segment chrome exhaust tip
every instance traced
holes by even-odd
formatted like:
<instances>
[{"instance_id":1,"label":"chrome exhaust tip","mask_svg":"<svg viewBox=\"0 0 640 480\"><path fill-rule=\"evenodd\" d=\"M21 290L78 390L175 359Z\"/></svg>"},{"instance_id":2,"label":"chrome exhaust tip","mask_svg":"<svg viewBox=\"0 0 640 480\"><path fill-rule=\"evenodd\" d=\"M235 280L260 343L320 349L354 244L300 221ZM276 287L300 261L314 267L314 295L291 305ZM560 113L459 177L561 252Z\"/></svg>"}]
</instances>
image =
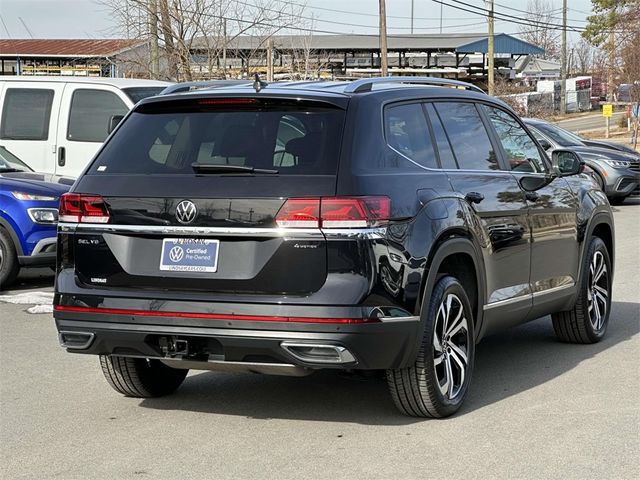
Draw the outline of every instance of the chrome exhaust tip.
<instances>
[{"instance_id":1,"label":"chrome exhaust tip","mask_svg":"<svg viewBox=\"0 0 640 480\"><path fill-rule=\"evenodd\" d=\"M300 343L296 342L284 341L280 345L285 351L298 360L308 363L343 364L347 364L356 363L356 359L349 350L342 346L322 344Z\"/></svg>"}]
</instances>

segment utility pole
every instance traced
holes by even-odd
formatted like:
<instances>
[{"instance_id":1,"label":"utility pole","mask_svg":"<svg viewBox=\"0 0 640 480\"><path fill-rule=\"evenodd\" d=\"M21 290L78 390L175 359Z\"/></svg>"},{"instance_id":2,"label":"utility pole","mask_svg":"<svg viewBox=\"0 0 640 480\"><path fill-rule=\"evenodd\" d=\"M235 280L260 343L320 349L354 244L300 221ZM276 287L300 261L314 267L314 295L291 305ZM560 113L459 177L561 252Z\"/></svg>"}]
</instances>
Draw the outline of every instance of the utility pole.
<instances>
[{"instance_id":1,"label":"utility pole","mask_svg":"<svg viewBox=\"0 0 640 480\"><path fill-rule=\"evenodd\" d=\"M379 0L379 22L380 50L381 76L388 76L388 69L387 46L386 21L385 0Z\"/></svg>"},{"instance_id":2,"label":"utility pole","mask_svg":"<svg viewBox=\"0 0 640 480\"><path fill-rule=\"evenodd\" d=\"M268 39L267 46L267 81L272 82L274 79L274 74L273 51L274 46L273 39L272 37Z\"/></svg>"},{"instance_id":3,"label":"utility pole","mask_svg":"<svg viewBox=\"0 0 640 480\"><path fill-rule=\"evenodd\" d=\"M414 0L411 0L411 34L415 33L414 32Z\"/></svg>"},{"instance_id":4,"label":"utility pole","mask_svg":"<svg viewBox=\"0 0 640 480\"><path fill-rule=\"evenodd\" d=\"M488 21L488 89L488 93L490 96L494 95L495 88L494 69L494 1L490 0L490 5Z\"/></svg>"},{"instance_id":5,"label":"utility pole","mask_svg":"<svg viewBox=\"0 0 640 480\"><path fill-rule=\"evenodd\" d=\"M439 33L442 34L443 20L443 3L440 3L440 16Z\"/></svg>"},{"instance_id":6,"label":"utility pole","mask_svg":"<svg viewBox=\"0 0 640 480\"><path fill-rule=\"evenodd\" d=\"M562 115L566 114L566 109L567 95L566 90L567 68L567 0L563 0L562 14L563 18L562 31L561 63L561 87L560 110L560 114Z\"/></svg>"},{"instance_id":7,"label":"utility pole","mask_svg":"<svg viewBox=\"0 0 640 480\"><path fill-rule=\"evenodd\" d=\"M150 0L148 9L149 23L150 48L151 78L154 79L159 79L159 58L158 35L158 12L156 0Z\"/></svg>"}]
</instances>

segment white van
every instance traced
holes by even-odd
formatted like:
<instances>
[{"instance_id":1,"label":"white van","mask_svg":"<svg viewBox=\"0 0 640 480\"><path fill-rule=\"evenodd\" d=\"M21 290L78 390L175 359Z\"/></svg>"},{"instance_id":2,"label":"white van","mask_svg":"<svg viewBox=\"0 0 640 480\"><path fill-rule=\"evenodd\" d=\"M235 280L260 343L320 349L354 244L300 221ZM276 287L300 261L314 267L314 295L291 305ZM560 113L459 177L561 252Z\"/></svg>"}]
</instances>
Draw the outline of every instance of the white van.
<instances>
[{"instance_id":1,"label":"white van","mask_svg":"<svg viewBox=\"0 0 640 480\"><path fill-rule=\"evenodd\" d=\"M21 159L36 171L75 177L79 175L108 135L111 117L126 114L140 99L160 93L169 83L160 81L108 78L31 77L3 77L0 81L0 144Z\"/></svg>"}]
</instances>

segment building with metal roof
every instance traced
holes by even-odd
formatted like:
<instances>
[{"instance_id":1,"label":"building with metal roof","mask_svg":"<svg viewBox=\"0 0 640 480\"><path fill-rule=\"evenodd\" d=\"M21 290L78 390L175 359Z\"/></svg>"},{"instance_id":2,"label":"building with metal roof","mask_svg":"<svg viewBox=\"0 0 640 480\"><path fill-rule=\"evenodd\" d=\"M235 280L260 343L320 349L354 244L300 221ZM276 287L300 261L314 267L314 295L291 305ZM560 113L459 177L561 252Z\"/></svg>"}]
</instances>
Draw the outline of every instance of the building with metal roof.
<instances>
[{"instance_id":1,"label":"building with metal roof","mask_svg":"<svg viewBox=\"0 0 640 480\"><path fill-rule=\"evenodd\" d=\"M380 73L380 49L378 35L305 35L239 36L225 40L219 37L197 38L193 45L192 52L196 69L200 65L202 78L224 70L230 78L265 71L269 45L273 46L274 71L285 76L299 67L303 61L306 76L321 76L329 74L333 77L352 77L376 75ZM458 33L454 34L409 34L388 36L388 63L391 75L435 75L453 78L467 78L481 83L486 76L488 43L487 35L480 33ZM515 59L523 56L543 55L545 50L508 34L496 34L494 38L494 49L498 73L509 78L515 78ZM211 50L219 51L225 49L224 64L218 54L215 65L211 64Z\"/></svg>"},{"instance_id":2,"label":"building with metal roof","mask_svg":"<svg viewBox=\"0 0 640 480\"><path fill-rule=\"evenodd\" d=\"M0 39L0 75L57 75L80 76L117 76L117 64L120 57L125 56L133 50L145 47L146 43L139 40L121 39Z\"/></svg>"}]
</instances>

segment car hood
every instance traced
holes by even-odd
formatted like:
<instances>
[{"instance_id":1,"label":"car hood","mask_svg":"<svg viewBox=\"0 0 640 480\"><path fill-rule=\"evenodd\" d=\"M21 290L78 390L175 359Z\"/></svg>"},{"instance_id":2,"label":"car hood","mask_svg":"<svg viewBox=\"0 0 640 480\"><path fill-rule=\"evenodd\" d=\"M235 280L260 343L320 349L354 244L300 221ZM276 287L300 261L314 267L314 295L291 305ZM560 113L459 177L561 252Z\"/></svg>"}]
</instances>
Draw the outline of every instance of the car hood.
<instances>
[{"instance_id":1,"label":"car hood","mask_svg":"<svg viewBox=\"0 0 640 480\"><path fill-rule=\"evenodd\" d=\"M572 146L570 149L585 157L604 160L608 159L621 161L636 162L640 161L640 154L636 154L628 153L611 149L586 146Z\"/></svg>"},{"instance_id":2,"label":"car hood","mask_svg":"<svg viewBox=\"0 0 640 480\"><path fill-rule=\"evenodd\" d=\"M2 183L14 190L20 190L28 193L53 195L57 197L67 192L74 183L75 179L68 177L57 176L51 174L31 172L9 172L7 173L0 173L0 177L3 181Z\"/></svg>"},{"instance_id":3,"label":"car hood","mask_svg":"<svg viewBox=\"0 0 640 480\"><path fill-rule=\"evenodd\" d=\"M585 140L585 143L589 146L591 146L599 148L610 149L627 153L634 155L640 155L632 148L628 146L613 142L598 140Z\"/></svg>"}]
</instances>

